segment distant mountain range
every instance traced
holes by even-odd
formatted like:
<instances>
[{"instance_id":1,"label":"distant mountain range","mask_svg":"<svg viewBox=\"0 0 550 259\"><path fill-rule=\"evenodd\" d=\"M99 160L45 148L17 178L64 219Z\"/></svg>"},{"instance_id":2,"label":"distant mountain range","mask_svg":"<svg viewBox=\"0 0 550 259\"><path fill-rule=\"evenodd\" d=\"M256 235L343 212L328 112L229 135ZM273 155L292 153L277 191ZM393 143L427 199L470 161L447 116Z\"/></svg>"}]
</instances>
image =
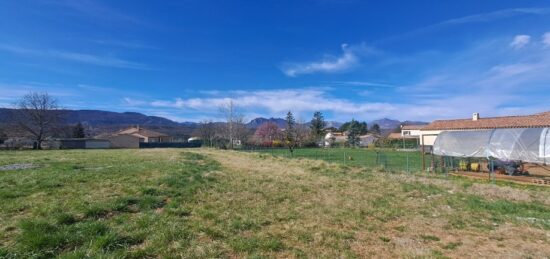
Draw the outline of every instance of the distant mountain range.
<instances>
[{"instance_id":1,"label":"distant mountain range","mask_svg":"<svg viewBox=\"0 0 550 259\"><path fill-rule=\"evenodd\" d=\"M122 112L124 113L97 110L61 110L61 116L67 124L75 124L79 122L84 124L97 126L121 124L126 125L149 125L176 126L187 123L179 123L162 117L154 116L148 116L140 113L132 112ZM0 108L0 123L9 123L12 119L14 111L13 109Z\"/></svg>"},{"instance_id":2,"label":"distant mountain range","mask_svg":"<svg viewBox=\"0 0 550 259\"><path fill-rule=\"evenodd\" d=\"M369 123L368 122L369 127L375 124L379 125L381 129L396 129L396 128L401 126L402 125L426 125L430 123L418 121L408 121L410 120L402 121L385 118L382 119L375 120Z\"/></svg>"},{"instance_id":3,"label":"distant mountain range","mask_svg":"<svg viewBox=\"0 0 550 259\"><path fill-rule=\"evenodd\" d=\"M262 125L262 124L270 122L275 124L276 125L280 128L284 128L286 127L286 123L285 119L279 118L271 118L267 119L267 118L260 117L258 118L253 119L248 123L246 124L247 128L251 129L255 129Z\"/></svg>"},{"instance_id":4,"label":"distant mountain range","mask_svg":"<svg viewBox=\"0 0 550 259\"><path fill-rule=\"evenodd\" d=\"M181 134L190 135L192 131L198 127L198 123L192 122L177 122L158 116L150 116L135 112L114 112L98 110L62 110L62 116L67 124L74 124L81 122L94 133L100 133L117 130L128 126L137 125L146 126L154 130L170 134ZM427 124L426 122L412 121L402 121L385 118L368 122L369 127L376 123L382 129L394 129L403 124L408 125ZM286 121L281 118L266 118L260 117L252 120L246 124L247 128L253 130L265 123L271 122L283 129L286 125ZM8 124L13 123L14 109L0 108L0 124ZM343 123L331 121L327 121L327 127L340 127Z\"/></svg>"},{"instance_id":5,"label":"distant mountain range","mask_svg":"<svg viewBox=\"0 0 550 259\"><path fill-rule=\"evenodd\" d=\"M96 110L61 110L61 116L66 124L73 124L82 123L85 127L87 132L92 136L103 133L114 132L127 127L137 125L144 126L156 131L172 135L191 135L197 125L195 122L184 122L180 123L158 116L148 116L140 113L132 112L115 112ZM13 109L0 108L0 124L14 124L13 118L15 110Z\"/></svg>"}]
</instances>

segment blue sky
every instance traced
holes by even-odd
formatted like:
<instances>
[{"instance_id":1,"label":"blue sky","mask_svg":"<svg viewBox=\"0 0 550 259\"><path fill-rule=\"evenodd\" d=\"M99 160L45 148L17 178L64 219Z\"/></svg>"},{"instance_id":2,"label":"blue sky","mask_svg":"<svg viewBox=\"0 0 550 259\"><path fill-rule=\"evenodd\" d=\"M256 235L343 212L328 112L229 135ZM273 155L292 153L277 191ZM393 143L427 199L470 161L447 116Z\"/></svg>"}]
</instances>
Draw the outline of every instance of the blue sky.
<instances>
[{"instance_id":1,"label":"blue sky","mask_svg":"<svg viewBox=\"0 0 550 259\"><path fill-rule=\"evenodd\" d=\"M232 99L248 119L259 116L282 117L290 109L302 120L309 120L314 110L322 110L328 119L342 121L351 119L370 120L384 117L427 121L444 118L467 118L473 111L485 116L534 113L550 110L550 1L358 1L350 0L264 1L145 1L55 0L23 1L0 1L0 106L9 106L28 91L46 91L58 98L63 106L70 109L99 109L115 111L133 111L162 116L179 121L196 121L220 118L218 106Z\"/></svg>"}]
</instances>

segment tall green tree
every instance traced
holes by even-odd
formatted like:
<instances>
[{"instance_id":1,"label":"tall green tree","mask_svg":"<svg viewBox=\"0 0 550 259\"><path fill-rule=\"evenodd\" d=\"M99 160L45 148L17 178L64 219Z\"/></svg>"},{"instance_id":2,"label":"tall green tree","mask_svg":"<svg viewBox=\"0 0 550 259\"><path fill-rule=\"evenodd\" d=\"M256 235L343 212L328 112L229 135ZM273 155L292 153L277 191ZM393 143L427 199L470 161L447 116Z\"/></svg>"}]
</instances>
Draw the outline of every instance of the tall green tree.
<instances>
[{"instance_id":1,"label":"tall green tree","mask_svg":"<svg viewBox=\"0 0 550 259\"><path fill-rule=\"evenodd\" d=\"M349 125L347 132L347 138L349 146L353 147L357 147L360 143L361 125L362 124L358 122L353 119L352 120Z\"/></svg>"},{"instance_id":2,"label":"tall green tree","mask_svg":"<svg viewBox=\"0 0 550 259\"><path fill-rule=\"evenodd\" d=\"M373 124L370 129L371 132L376 134L380 134L381 132L380 126L377 124Z\"/></svg>"},{"instance_id":3,"label":"tall green tree","mask_svg":"<svg viewBox=\"0 0 550 259\"><path fill-rule=\"evenodd\" d=\"M353 126L358 127L359 130L361 135L367 134L368 132L367 122L360 122L353 120L349 122L346 122L340 126L339 131L344 132L348 131L350 128L352 123L356 125Z\"/></svg>"},{"instance_id":4,"label":"tall green tree","mask_svg":"<svg viewBox=\"0 0 550 259\"><path fill-rule=\"evenodd\" d=\"M326 123L323 114L319 111L315 111L314 114L310 124L311 132L311 133L313 137L316 142L320 141L324 136L325 131L324 128L326 127Z\"/></svg>"},{"instance_id":5,"label":"tall green tree","mask_svg":"<svg viewBox=\"0 0 550 259\"><path fill-rule=\"evenodd\" d=\"M86 134L85 135L85 130L82 124L79 122L73 127L72 132L72 137L75 138L85 138Z\"/></svg>"},{"instance_id":6,"label":"tall green tree","mask_svg":"<svg viewBox=\"0 0 550 259\"><path fill-rule=\"evenodd\" d=\"M286 117L285 140L286 144L289 149L290 153L293 155L294 148L296 143L296 122L294 117L291 111L289 111L286 116Z\"/></svg>"}]
</instances>

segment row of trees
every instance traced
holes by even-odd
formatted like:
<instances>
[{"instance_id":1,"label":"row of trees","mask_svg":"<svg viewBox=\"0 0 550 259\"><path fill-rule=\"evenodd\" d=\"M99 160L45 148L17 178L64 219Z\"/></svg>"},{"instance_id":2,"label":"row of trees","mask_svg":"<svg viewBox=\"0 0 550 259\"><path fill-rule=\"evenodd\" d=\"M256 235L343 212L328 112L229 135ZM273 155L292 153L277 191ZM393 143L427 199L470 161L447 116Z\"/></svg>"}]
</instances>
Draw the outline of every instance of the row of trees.
<instances>
[{"instance_id":1,"label":"row of trees","mask_svg":"<svg viewBox=\"0 0 550 259\"><path fill-rule=\"evenodd\" d=\"M243 120L244 116L237 110L233 101L229 101L227 104L220 107L220 111L225 119L225 123L217 123L210 120L201 122L198 131L204 145L212 147L231 148L235 148L235 144L257 146L274 147L288 147L291 152L297 147L316 146L323 145L327 130L345 132L350 146L358 146L360 141L360 136L368 132L377 133L381 132L379 126L375 124L369 129L366 122L360 122L353 119L349 122L344 123L339 129L326 129L327 124L321 111L316 111L308 124L301 121L297 121L292 112L290 111L286 114L284 128L271 121L265 123L261 125L255 130L247 128Z\"/></svg>"},{"instance_id":2,"label":"row of trees","mask_svg":"<svg viewBox=\"0 0 550 259\"><path fill-rule=\"evenodd\" d=\"M297 122L291 110L286 114L285 121L285 127L281 128L273 122L268 122L261 125L255 130L247 128L245 123L243 114L239 112L233 101L229 101L228 103L220 107L220 114L226 119L223 123L210 120L204 120L199 124L198 133L205 146L225 148L233 149L237 145L274 146L286 146L292 151L295 147L312 146L317 145L323 138L325 133L324 129L326 125L324 118L321 112L315 112L309 127L304 122Z\"/></svg>"}]
</instances>

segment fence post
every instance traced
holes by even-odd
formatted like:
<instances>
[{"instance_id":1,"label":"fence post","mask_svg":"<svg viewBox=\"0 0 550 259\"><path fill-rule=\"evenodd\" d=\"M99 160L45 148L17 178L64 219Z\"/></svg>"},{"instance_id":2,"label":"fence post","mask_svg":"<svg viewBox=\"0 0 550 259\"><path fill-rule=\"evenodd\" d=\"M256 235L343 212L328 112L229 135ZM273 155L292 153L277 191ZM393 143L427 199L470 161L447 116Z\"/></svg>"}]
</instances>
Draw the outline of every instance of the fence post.
<instances>
[{"instance_id":1,"label":"fence post","mask_svg":"<svg viewBox=\"0 0 550 259\"><path fill-rule=\"evenodd\" d=\"M346 165L346 152L345 151L343 152L344 158L344 165Z\"/></svg>"},{"instance_id":2,"label":"fence post","mask_svg":"<svg viewBox=\"0 0 550 259\"><path fill-rule=\"evenodd\" d=\"M409 173L410 173L409 166L409 152L406 152L406 172Z\"/></svg>"},{"instance_id":3,"label":"fence post","mask_svg":"<svg viewBox=\"0 0 550 259\"><path fill-rule=\"evenodd\" d=\"M493 185L495 183L494 168L494 163L492 158L489 158L490 170L490 180Z\"/></svg>"}]
</instances>

